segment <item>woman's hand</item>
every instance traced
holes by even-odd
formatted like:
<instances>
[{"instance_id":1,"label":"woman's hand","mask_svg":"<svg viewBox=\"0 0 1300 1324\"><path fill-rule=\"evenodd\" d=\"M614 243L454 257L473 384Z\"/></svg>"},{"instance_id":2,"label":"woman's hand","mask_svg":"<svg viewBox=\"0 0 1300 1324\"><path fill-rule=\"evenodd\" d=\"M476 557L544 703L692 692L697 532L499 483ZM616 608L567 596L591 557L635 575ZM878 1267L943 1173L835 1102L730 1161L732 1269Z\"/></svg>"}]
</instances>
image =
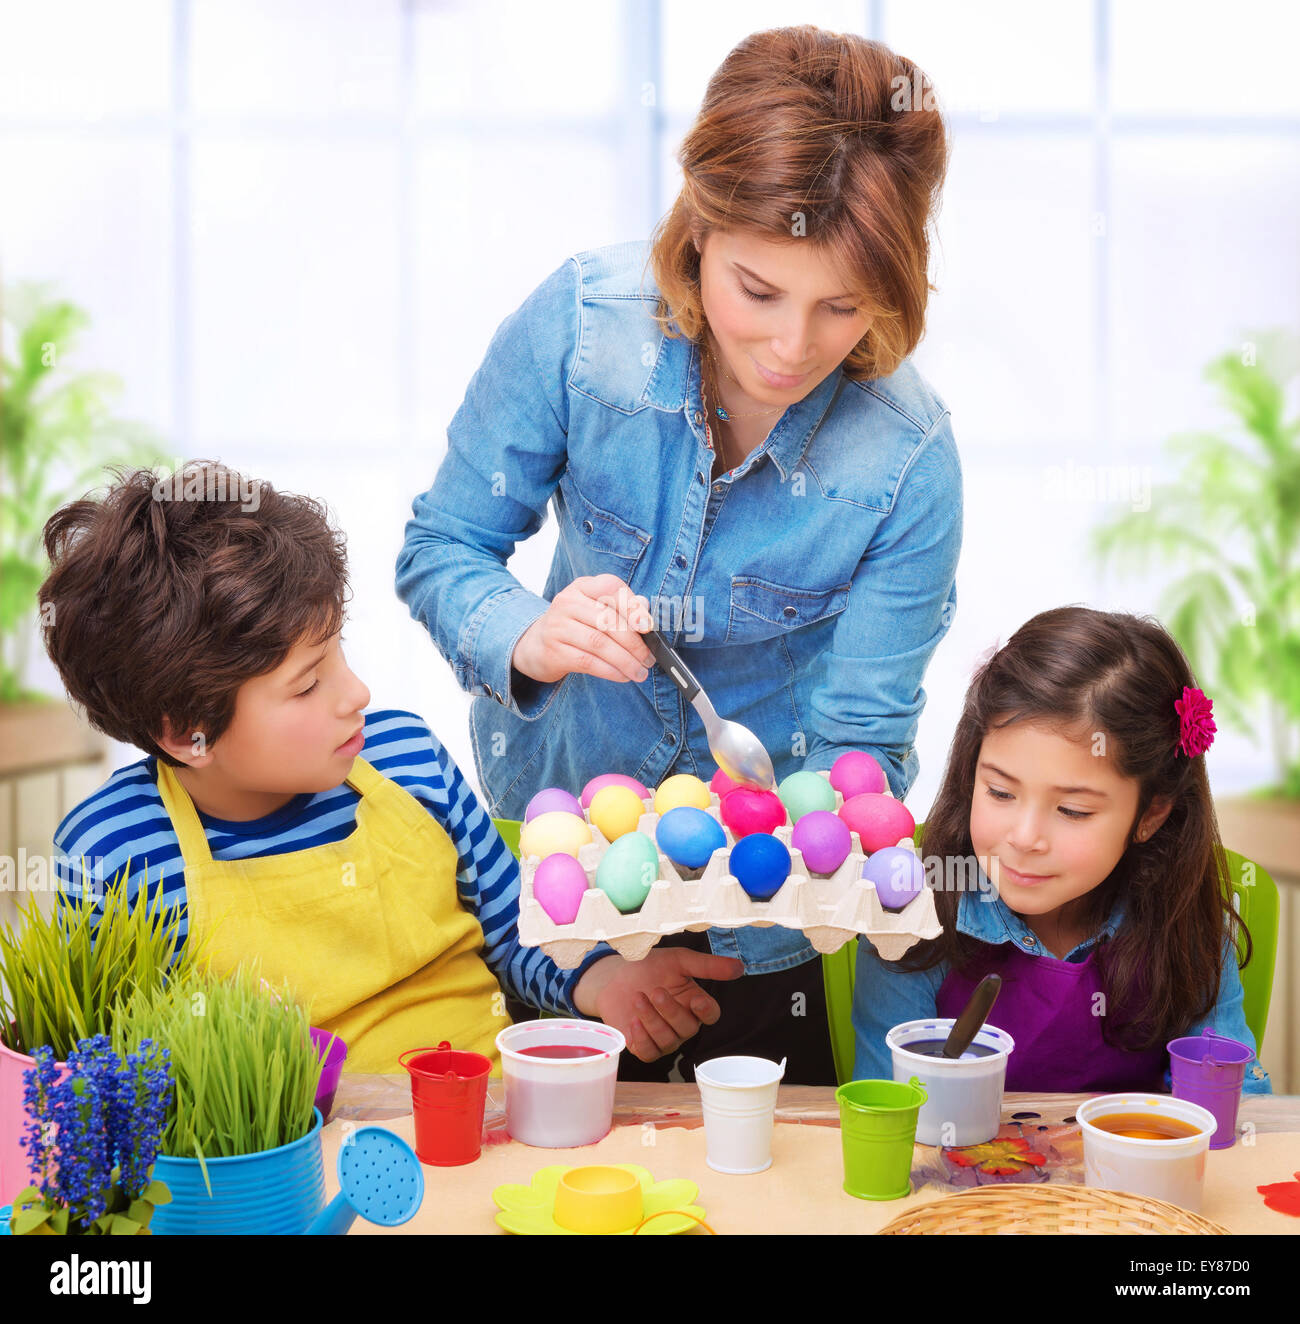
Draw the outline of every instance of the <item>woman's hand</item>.
<instances>
[{"instance_id":1,"label":"woman's hand","mask_svg":"<svg viewBox=\"0 0 1300 1324\"><path fill-rule=\"evenodd\" d=\"M614 575L580 576L557 594L546 611L520 637L512 655L512 666L523 675L542 683L552 683L575 671L614 681L643 681L654 661L640 634L652 626L649 603Z\"/></svg>"}]
</instances>

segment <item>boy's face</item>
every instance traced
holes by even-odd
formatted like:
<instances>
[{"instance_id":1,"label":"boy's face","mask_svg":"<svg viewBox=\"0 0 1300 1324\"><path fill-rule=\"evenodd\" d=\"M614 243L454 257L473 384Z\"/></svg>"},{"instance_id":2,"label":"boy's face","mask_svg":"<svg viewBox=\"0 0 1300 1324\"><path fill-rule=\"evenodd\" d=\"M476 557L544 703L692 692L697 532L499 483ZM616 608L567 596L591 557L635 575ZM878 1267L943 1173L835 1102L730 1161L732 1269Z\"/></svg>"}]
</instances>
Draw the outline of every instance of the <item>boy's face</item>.
<instances>
[{"instance_id":1,"label":"boy's face","mask_svg":"<svg viewBox=\"0 0 1300 1324\"><path fill-rule=\"evenodd\" d=\"M298 794L332 789L343 781L362 748L363 709L370 703L370 692L346 664L339 632L322 644L297 643L278 669L248 681L239 689L233 721L211 750L214 764L235 784L252 789Z\"/></svg>"},{"instance_id":2,"label":"boy's face","mask_svg":"<svg viewBox=\"0 0 1300 1324\"><path fill-rule=\"evenodd\" d=\"M277 669L246 681L238 691L234 716L226 731L208 747L197 741L164 744L187 764L181 778L201 808L222 817L248 818L270 813L297 793L325 791L342 784L362 747L363 709L370 703L370 692L345 663L339 632L323 643L298 643Z\"/></svg>"}]
</instances>

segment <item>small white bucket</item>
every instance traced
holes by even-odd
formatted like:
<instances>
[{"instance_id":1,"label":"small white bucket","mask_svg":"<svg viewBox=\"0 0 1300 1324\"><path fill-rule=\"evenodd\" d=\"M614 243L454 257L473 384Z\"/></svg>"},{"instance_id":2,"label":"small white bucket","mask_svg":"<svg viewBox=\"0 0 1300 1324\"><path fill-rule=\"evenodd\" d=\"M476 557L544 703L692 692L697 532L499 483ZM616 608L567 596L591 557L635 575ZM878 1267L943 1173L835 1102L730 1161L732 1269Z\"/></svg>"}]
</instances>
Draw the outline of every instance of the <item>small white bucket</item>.
<instances>
[{"instance_id":1,"label":"small white bucket","mask_svg":"<svg viewBox=\"0 0 1300 1324\"><path fill-rule=\"evenodd\" d=\"M757 1057L733 1056L710 1060L695 1067L695 1080L700 1091L706 1136L706 1162L711 1169L731 1175L748 1175L766 1170L772 1163L771 1145L778 1088L786 1067L786 1058L777 1063Z\"/></svg>"}]
</instances>

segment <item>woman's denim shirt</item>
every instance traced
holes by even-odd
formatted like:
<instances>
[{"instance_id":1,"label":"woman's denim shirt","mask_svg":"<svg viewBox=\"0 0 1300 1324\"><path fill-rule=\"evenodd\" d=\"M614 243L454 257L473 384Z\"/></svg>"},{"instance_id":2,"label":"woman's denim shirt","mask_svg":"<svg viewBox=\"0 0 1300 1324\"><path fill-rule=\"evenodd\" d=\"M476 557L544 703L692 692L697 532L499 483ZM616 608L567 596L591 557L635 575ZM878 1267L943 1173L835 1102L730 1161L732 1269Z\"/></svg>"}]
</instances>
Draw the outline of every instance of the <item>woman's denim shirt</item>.
<instances>
[{"instance_id":1,"label":"woman's denim shirt","mask_svg":"<svg viewBox=\"0 0 1300 1324\"><path fill-rule=\"evenodd\" d=\"M619 770L653 788L672 772L709 778L715 769L700 718L658 667L640 685L571 674L552 684L535 683L510 667L514 645L559 591L577 577L612 574L651 601L657 624L691 668L721 716L747 725L770 751L778 780L799 768L826 769L847 749L865 749L878 759L896 796L904 798L918 771L915 741L927 664L952 622L962 523L961 473L947 409L908 361L889 377L854 383L839 369L781 416L761 446L716 483L703 423L699 343L663 334L652 316L657 298L643 241L585 251L565 261L499 327L448 429L448 449L430 490L416 498L397 565L397 591L474 699L470 720L477 770L494 816L520 819L532 794L551 785L577 792L596 774ZM790 968L817 955L801 932L774 927L710 931L713 951L742 958L751 974ZM506 567L517 543L540 530L552 502L560 536L543 597L524 589Z\"/></svg>"}]
</instances>

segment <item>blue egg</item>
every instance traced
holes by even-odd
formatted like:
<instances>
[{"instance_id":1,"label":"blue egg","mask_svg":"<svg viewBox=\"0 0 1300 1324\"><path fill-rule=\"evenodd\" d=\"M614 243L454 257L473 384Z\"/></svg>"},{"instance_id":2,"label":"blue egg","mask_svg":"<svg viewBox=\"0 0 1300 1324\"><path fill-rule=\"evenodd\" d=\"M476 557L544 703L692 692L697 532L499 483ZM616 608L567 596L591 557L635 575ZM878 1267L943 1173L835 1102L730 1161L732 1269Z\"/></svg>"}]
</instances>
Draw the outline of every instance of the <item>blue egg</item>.
<instances>
[{"instance_id":1,"label":"blue egg","mask_svg":"<svg viewBox=\"0 0 1300 1324\"><path fill-rule=\"evenodd\" d=\"M726 846L725 831L713 816L701 809L690 806L680 806L671 809L661 817L656 829L656 841L660 850L674 863L688 869L703 868L715 851Z\"/></svg>"},{"instance_id":2,"label":"blue egg","mask_svg":"<svg viewBox=\"0 0 1300 1324\"><path fill-rule=\"evenodd\" d=\"M787 879L791 866L791 857L785 845L775 836L765 833L753 833L739 840L730 852L730 872L735 876L746 893L756 900L767 900L774 896Z\"/></svg>"}]
</instances>

